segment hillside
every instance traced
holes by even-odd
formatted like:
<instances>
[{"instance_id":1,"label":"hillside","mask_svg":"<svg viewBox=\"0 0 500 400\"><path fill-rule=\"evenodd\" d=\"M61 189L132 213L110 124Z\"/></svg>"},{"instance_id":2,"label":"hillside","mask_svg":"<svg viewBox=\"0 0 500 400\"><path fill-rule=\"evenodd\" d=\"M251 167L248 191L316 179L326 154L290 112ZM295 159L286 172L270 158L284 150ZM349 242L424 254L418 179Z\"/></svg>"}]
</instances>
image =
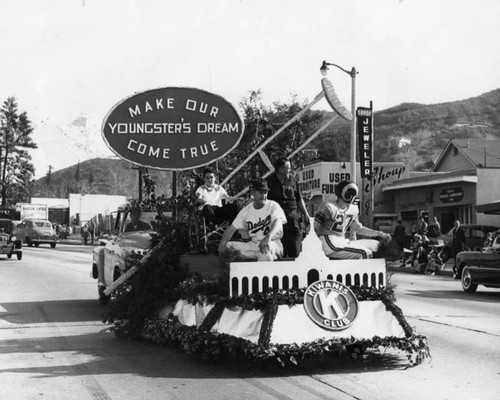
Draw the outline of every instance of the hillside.
<instances>
[{"instance_id":1,"label":"hillside","mask_svg":"<svg viewBox=\"0 0 500 400\"><path fill-rule=\"evenodd\" d=\"M66 198L69 193L102 194L121 195L137 199L139 190L138 186L139 178L138 170L130 163L120 159L113 159L95 158L61 170L53 172L50 177L46 176L35 181L32 188L32 197ZM158 171L150 170L150 174L156 182L159 194L168 193L171 189L172 173L167 171Z\"/></svg>"},{"instance_id":2,"label":"hillside","mask_svg":"<svg viewBox=\"0 0 500 400\"><path fill-rule=\"evenodd\" d=\"M386 110L379 111L375 110L374 121L374 155L375 161L402 161L408 164L412 169L422 169L429 168L435 161L450 139L469 138L489 139L500 138L500 88L470 99L446 103L427 105L412 103L404 103ZM320 157L326 161L339 161L348 160L349 156L348 149L350 125L345 123L340 126L334 127L335 133L327 134L315 142L315 146L320 149ZM328 142L335 143L335 148L332 149Z\"/></svg>"},{"instance_id":3,"label":"hillside","mask_svg":"<svg viewBox=\"0 0 500 400\"><path fill-rule=\"evenodd\" d=\"M374 161L403 161L413 170L430 169L450 139L471 138L491 139L500 137L500 88L473 98L453 102L430 105L407 103L381 111L375 111L374 122ZM130 163L117 159L104 159L96 158L52 173L50 177L41 178L33 183L32 197L67 197L68 193L117 194L137 198L138 190L138 171L132 168ZM325 161L348 161L350 144L350 122L338 119L332 127L321 135L307 147L318 149L318 159ZM150 174L157 183L157 194L171 193L171 172L150 170ZM324 118L330 118L332 113L326 112Z\"/></svg>"}]
</instances>

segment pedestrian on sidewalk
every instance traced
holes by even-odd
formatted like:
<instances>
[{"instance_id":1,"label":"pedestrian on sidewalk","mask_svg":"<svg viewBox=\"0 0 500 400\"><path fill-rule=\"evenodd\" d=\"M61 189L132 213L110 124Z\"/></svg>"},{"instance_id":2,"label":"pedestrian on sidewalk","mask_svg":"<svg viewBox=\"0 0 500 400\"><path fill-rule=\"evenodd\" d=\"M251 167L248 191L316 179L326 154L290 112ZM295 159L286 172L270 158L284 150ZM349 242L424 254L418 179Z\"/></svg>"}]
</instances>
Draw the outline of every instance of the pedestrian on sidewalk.
<instances>
[{"instance_id":1,"label":"pedestrian on sidewalk","mask_svg":"<svg viewBox=\"0 0 500 400\"><path fill-rule=\"evenodd\" d=\"M466 239L465 230L461 227L459 219L454 222L454 228L452 234L452 241L451 246L454 259L454 272L453 279L458 279L462 278L458 275L458 271L456 263L456 255L460 252L465 250L466 243Z\"/></svg>"},{"instance_id":2,"label":"pedestrian on sidewalk","mask_svg":"<svg viewBox=\"0 0 500 400\"><path fill-rule=\"evenodd\" d=\"M404 242L406 234L405 233L405 227L402 223L402 220L398 220L393 233L393 238L397 246L402 264L404 264L401 266L404 266L405 259L404 250Z\"/></svg>"}]
</instances>

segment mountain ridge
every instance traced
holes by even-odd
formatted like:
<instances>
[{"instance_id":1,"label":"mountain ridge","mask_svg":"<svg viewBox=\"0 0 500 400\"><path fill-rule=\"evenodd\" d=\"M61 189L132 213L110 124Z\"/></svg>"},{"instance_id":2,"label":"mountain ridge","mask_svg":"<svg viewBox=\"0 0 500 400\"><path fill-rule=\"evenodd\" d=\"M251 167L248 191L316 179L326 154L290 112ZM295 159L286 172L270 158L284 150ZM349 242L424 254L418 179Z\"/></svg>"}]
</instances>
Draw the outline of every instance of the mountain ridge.
<instances>
[{"instance_id":1,"label":"mountain ridge","mask_svg":"<svg viewBox=\"0 0 500 400\"><path fill-rule=\"evenodd\" d=\"M418 171L428 170L437 159L450 139L500 139L500 89L496 89L477 96L462 100L433 104L405 103L382 110L374 112L374 160L380 162L404 162L410 169ZM31 193L33 197L67 197L68 193L113 194L136 197L138 192L138 169L127 161L119 159L95 158L59 170L33 181ZM350 123L345 120L333 125L331 129L314 140L309 147L315 147L318 151L318 159L322 161L349 161ZM164 171L150 170L150 175L157 183L157 193L167 193L171 190L172 172ZM333 112L324 112L324 119L331 118Z\"/></svg>"}]
</instances>

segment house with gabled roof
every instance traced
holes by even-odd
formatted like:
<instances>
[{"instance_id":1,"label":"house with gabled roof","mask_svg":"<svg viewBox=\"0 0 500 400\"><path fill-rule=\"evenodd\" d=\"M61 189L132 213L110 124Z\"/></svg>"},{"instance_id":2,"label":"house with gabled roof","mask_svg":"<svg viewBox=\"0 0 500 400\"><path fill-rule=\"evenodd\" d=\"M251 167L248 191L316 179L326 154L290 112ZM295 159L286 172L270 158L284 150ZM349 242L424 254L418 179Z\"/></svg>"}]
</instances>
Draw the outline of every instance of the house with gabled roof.
<instances>
[{"instance_id":1,"label":"house with gabled roof","mask_svg":"<svg viewBox=\"0 0 500 400\"><path fill-rule=\"evenodd\" d=\"M451 139L448 143L431 170L434 172L448 172L459 171L482 168L500 168L500 139L494 140L470 139Z\"/></svg>"},{"instance_id":2,"label":"house with gabled roof","mask_svg":"<svg viewBox=\"0 0 500 400\"><path fill-rule=\"evenodd\" d=\"M442 232L447 232L453 225L453 221L458 220L462 223L472 223L496 225L500 226L500 216L481 213L476 211L476 206L500 200L500 139L489 140L477 139L452 139L447 144L434 165L431 171L427 173L411 174L409 178L401 180L383 188L384 198L390 198L394 205L394 212L398 214L405 225L411 229L422 214L430 220L435 216L440 220Z\"/></svg>"}]
</instances>

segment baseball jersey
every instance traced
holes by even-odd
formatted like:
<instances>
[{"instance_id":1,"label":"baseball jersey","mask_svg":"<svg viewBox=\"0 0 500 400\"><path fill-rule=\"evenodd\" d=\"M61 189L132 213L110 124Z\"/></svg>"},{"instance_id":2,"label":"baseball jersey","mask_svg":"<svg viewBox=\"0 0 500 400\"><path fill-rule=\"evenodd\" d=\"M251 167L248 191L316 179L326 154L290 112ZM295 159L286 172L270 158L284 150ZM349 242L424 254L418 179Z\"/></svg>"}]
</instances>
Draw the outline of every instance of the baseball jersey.
<instances>
[{"instance_id":1,"label":"baseball jersey","mask_svg":"<svg viewBox=\"0 0 500 400\"><path fill-rule=\"evenodd\" d=\"M272 222L277 219L281 220L284 225L287 221L285 215L279 204L271 200L267 200L264 206L260 209L255 209L253 202L244 207L238 214L232 223L232 224L236 229L246 231L248 232L253 242L260 242L270 231ZM272 239L277 239L281 238L283 233L281 228Z\"/></svg>"},{"instance_id":2,"label":"baseball jersey","mask_svg":"<svg viewBox=\"0 0 500 400\"><path fill-rule=\"evenodd\" d=\"M222 199L228 199L230 198L225 190L222 186L218 185L214 185L214 187L210 188L205 185L201 185L195 192L198 197L205 200L206 204L214 206L222 207Z\"/></svg>"},{"instance_id":3,"label":"baseball jersey","mask_svg":"<svg viewBox=\"0 0 500 400\"><path fill-rule=\"evenodd\" d=\"M336 236L344 239L350 226L353 222L358 220L359 212L358 207L352 204L348 205L344 210L340 208L337 203L327 202L323 202L320 207L315 217L315 231L318 236L323 235Z\"/></svg>"}]
</instances>

